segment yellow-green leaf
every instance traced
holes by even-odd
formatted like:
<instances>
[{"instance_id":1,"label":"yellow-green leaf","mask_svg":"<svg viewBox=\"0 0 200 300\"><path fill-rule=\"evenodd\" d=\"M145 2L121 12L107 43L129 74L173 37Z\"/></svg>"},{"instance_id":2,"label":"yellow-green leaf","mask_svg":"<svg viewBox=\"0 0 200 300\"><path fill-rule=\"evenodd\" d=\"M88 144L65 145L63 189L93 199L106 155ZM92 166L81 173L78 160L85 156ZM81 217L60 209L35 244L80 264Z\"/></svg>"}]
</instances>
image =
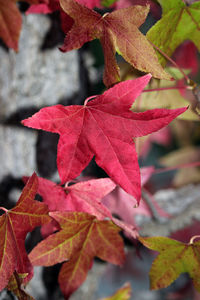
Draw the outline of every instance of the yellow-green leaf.
<instances>
[{"instance_id":1,"label":"yellow-green leaf","mask_svg":"<svg viewBox=\"0 0 200 300\"><path fill-rule=\"evenodd\" d=\"M192 242L187 244L165 237L158 237L144 238L140 237L139 239L142 244L148 248L152 250L157 251L160 253L153 262L150 272L150 285L152 290L157 289L164 288L168 286L175 280L179 277L180 274L187 272L193 280L194 285L197 290L200 291L200 241Z\"/></svg>"},{"instance_id":2,"label":"yellow-green leaf","mask_svg":"<svg viewBox=\"0 0 200 300\"><path fill-rule=\"evenodd\" d=\"M189 6L185 4L183 0L158 0L158 1L162 7L162 18L148 31L147 36L148 39L165 53L169 56L171 56L177 47L186 40L191 40L196 46L200 51L200 42L199 44L200 36L200 1L194 3ZM159 60L162 65L165 65L166 59L162 55L158 53L159 57Z\"/></svg>"}]
</instances>

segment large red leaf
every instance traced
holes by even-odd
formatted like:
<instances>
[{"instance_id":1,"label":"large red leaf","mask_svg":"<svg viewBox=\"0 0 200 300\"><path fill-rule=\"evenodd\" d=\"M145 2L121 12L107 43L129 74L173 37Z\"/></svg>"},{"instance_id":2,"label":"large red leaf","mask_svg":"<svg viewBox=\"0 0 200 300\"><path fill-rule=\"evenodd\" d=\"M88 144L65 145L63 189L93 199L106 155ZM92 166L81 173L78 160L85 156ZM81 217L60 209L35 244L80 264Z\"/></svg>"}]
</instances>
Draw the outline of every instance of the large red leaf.
<instances>
[{"instance_id":1,"label":"large red leaf","mask_svg":"<svg viewBox=\"0 0 200 300\"><path fill-rule=\"evenodd\" d=\"M156 109L139 113L131 112L129 109L134 100L141 92L150 79L150 74L135 80L131 80L120 83L107 91L102 95L89 102L85 102L84 106L75 105L66 107L59 105L44 108L30 118L26 119L22 123L29 127L35 128L58 133L61 135L58 146L57 163L62 184L77 177L88 164L95 154L97 164L105 170L109 176L127 192L131 194L139 201L140 199L140 181L139 168L133 138L149 134L165 126L180 114L184 112L187 108L183 108L171 110L163 109Z\"/></svg>"},{"instance_id":2,"label":"large red leaf","mask_svg":"<svg viewBox=\"0 0 200 300\"><path fill-rule=\"evenodd\" d=\"M106 86L111 86L120 80L119 69L115 57L116 50L126 61L141 71L150 73L157 78L170 79L170 76L166 73L158 62L158 59L153 48L144 35L137 29L144 23L149 11L149 6L133 6L115 11L111 13L106 13L102 18L102 15L84 6L73 0L60 0L61 7L70 17L74 19L74 23L72 29L67 34L63 45L60 49L64 52L80 48L85 43L95 39L99 39L101 43L104 53L105 66L104 75L104 82Z\"/></svg>"},{"instance_id":3,"label":"large red leaf","mask_svg":"<svg viewBox=\"0 0 200 300\"><path fill-rule=\"evenodd\" d=\"M132 112L129 110L133 102L148 82L151 76L147 75L137 79L122 82L107 91L102 95L89 102L85 102L84 106L75 105L66 107L59 105L44 108L30 118L26 119L22 123L29 127L35 128L58 133L61 135L58 146L57 163L62 184L77 177L88 164L95 154L97 164L105 170L109 176L127 192L135 197L139 201L141 196L139 168L133 138L149 134L165 126L180 114L184 112L187 108L183 108L171 110L163 109L156 109L139 113Z\"/></svg>"},{"instance_id":4,"label":"large red leaf","mask_svg":"<svg viewBox=\"0 0 200 300\"><path fill-rule=\"evenodd\" d=\"M10 278L14 271L22 274L26 273L30 274L24 279L27 280L32 276L32 266L28 258L25 248L24 243L27 233L31 231L37 226L39 226L50 221L48 214L48 209L47 205L34 200L35 195L37 191L38 182L36 174L33 174L27 183L16 205L13 209L9 210L4 209L5 213L0 217L0 237L1 235L0 244L0 291L7 285Z\"/></svg>"},{"instance_id":5,"label":"large red leaf","mask_svg":"<svg viewBox=\"0 0 200 300\"><path fill-rule=\"evenodd\" d=\"M124 261L124 257L123 242L118 233L120 229L110 221L98 221L95 217L84 213L54 212L49 214L62 226L60 231L50 236L36 246L29 255L31 262L35 265L49 266L61 262L68 260L70 261L64 263L59 274L59 283L62 291L66 298L67 299L80 285L85 280L88 271L91 266L94 257L96 256L111 263L121 265Z\"/></svg>"}]
</instances>

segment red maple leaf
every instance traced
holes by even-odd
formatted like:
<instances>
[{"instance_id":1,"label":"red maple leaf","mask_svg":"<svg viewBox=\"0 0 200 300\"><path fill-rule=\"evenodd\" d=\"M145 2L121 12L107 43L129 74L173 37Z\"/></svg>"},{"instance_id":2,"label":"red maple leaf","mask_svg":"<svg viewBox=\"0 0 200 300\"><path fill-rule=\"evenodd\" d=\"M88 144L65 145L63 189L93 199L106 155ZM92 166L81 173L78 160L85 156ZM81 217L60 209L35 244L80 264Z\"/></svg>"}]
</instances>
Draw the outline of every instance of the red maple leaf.
<instances>
[{"instance_id":1,"label":"red maple leaf","mask_svg":"<svg viewBox=\"0 0 200 300\"><path fill-rule=\"evenodd\" d=\"M6 287L10 278L15 271L18 273L23 274L27 273L29 275L25 277L25 281L29 280L32 276L32 266L29 260L26 252L24 243L27 233L32 231L36 226L39 226L50 221L50 217L48 215L48 209L47 205L34 200L35 195L37 191L38 182L36 174L34 173L27 183L16 205L13 209L9 210L2 208L5 212L0 218L0 237L1 235L0 244L0 290Z\"/></svg>"},{"instance_id":2,"label":"red maple leaf","mask_svg":"<svg viewBox=\"0 0 200 300\"><path fill-rule=\"evenodd\" d=\"M136 227L132 225L132 223L121 221L112 216L110 210L100 201L104 196L112 191L116 186L113 181L108 178L98 179L94 179L77 183L73 185L69 186L62 187L49 180L39 177L38 180L39 181L38 192L42 197L44 202L48 205L49 211L68 211L85 212L95 216L100 220L107 218L111 219L114 223L123 229L127 235L131 238L137 238L138 234ZM43 225L41 231L43 237L46 237L52 233L59 229L58 223L53 220L51 222ZM23 177L24 181L28 181L28 177Z\"/></svg>"},{"instance_id":3,"label":"red maple leaf","mask_svg":"<svg viewBox=\"0 0 200 300\"><path fill-rule=\"evenodd\" d=\"M84 281L91 266L94 258L96 256L103 260L107 261L114 264L122 265L124 261L124 256L123 243L122 239L118 233L120 229L110 221L106 220L102 221L97 220L95 217L86 213L68 212L53 212L49 214L60 224L61 230L58 232L51 235L35 247L29 255L31 262L35 265L49 266L63 261L70 260L63 264L59 274L59 283L62 291L66 298L67 299L80 285Z\"/></svg>"},{"instance_id":4,"label":"red maple leaf","mask_svg":"<svg viewBox=\"0 0 200 300\"><path fill-rule=\"evenodd\" d=\"M57 161L58 169L62 184L77 177L88 164L94 155L98 165L103 168L108 175L128 193L132 195L139 201L141 197L140 178L139 168L133 138L145 135L160 129L168 124L180 114L184 112L187 108L183 108L171 110L163 109L156 109L138 113L129 110L135 98L139 95L150 79L151 75L147 75L140 78L119 83L112 88L108 90L102 95L89 102L86 100L83 106L77 105L67 106L57 105L44 108L30 118L21 122L26 126L44 130L60 134L60 138L58 146Z\"/></svg>"},{"instance_id":5,"label":"red maple leaf","mask_svg":"<svg viewBox=\"0 0 200 300\"><path fill-rule=\"evenodd\" d=\"M108 209L101 204L101 200L104 196L112 191L116 186L113 181L108 178L100 179L95 179L87 181L80 182L69 186L62 187L49 180L39 177L39 182L38 193L42 196L43 200L48 206L50 211L73 211L86 212L92 215L95 215L99 220L103 220L106 217L112 217Z\"/></svg>"},{"instance_id":6,"label":"red maple leaf","mask_svg":"<svg viewBox=\"0 0 200 300\"><path fill-rule=\"evenodd\" d=\"M73 0L60 0L61 7L63 8L64 12L74 19L74 23L71 29L67 34L63 46L59 49L64 52L74 49L79 49L85 43L96 39L100 39L104 54L105 67L103 79L106 86L110 87L111 86L120 80L119 68L116 61L115 56L116 51L123 56L125 60L138 70L150 73L157 78L169 79L171 78L163 69L160 64L153 48L153 47L142 33L137 29L144 23L149 11L149 6L133 6L102 15L84 6Z\"/></svg>"}]
</instances>

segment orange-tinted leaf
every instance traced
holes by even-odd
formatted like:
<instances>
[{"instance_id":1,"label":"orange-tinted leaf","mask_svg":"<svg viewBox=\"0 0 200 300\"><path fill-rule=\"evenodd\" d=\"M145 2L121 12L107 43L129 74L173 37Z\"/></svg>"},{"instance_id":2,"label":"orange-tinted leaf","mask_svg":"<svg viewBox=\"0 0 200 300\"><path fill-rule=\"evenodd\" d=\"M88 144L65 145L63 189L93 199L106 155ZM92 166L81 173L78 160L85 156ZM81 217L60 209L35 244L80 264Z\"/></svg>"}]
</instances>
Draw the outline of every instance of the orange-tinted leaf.
<instances>
[{"instance_id":1,"label":"orange-tinted leaf","mask_svg":"<svg viewBox=\"0 0 200 300\"><path fill-rule=\"evenodd\" d=\"M18 52L18 42L21 30L22 24L22 17L20 12L16 4L17 0L0 0L0 36L8 47L13 49ZM21 0L27 2L31 4L37 4L39 0Z\"/></svg>"},{"instance_id":2,"label":"orange-tinted leaf","mask_svg":"<svg viewBox=\"0 0 200 300\"><path fill-rule=\"evenodd\" d=\"M61 228L59 232L53 234L37 245L32 251L29 256L31 262L35 265L41 265L48 266L68 260L70 260L63 264L59 276L59 283L63 294L67 297L76 290L85 279L94 257L95 256L114 264L122 264L124 260L123 242L118 233L120 229L110 221L99 221L93 216L86 213L68 212L53 212L49 214L60 224Z\"/></svg>"},{"instance_id":3,"label":"orange-tinted leaf","mask_svg":"<svg viewBox=\"0 0 200 300\"><path fill-rule=\"evenodd\" d=\"M200 291L200 241L195 242L191 242L187 244L166 237L162 237L142 238L140 236L139 240L148 248L159 252L160 253L154 261L151 268L150 275L151 289L158 289L166 287L170 285L173 281L177 279L180 274L187 272L193 280L194 285L197 290Z\"/></svg>"},{"instance_id":4,"label":"orange-tinted leaf","mask_svg":"<svg viewBox=\"0 0 200 300\"><path fill-rule=\"evenodd\" d=\"M23 191L19 200L14 208L10 210L4 210L6 211L0 218L0 237L1 235L0 244L0 290L2 290L7 284L14 271L21 274L28 273L28 275L25 279L25 281L30 279L32 275L32 266L28 258L25 248L24 241L28 232L32 231L35 227L45 223L49 221L50 219L48 215L48 209L46 205L37 201L34 201L34 198L37 191L37 187L38 183L36 174L33 174L27 183Z\"/></svg>"},{"instance_id":5,"label":"orange-tinted leaf","mask_svg":"<svg viewBox=\"0 0 200 300\"><path fill-rule=\"evenodd\" d=\"M149 11L149 6L134 6L118 10L111 13L107 13L103 17L98 13L84 6L73 0L60 0L61 7L70 17L74 19L74 23L72 29L67 33L64 44L60 49L64 52L80 48L85 43L95 39L99 39L101 43L104 53L105 66L104 77L104 82L106 86L111 86L120 80L119 69L115 57L115 53L117 52L123 56L126 61L141 71L148 72L157 78L170 79L170 76L164 71L159 63L153 48L142 33L137 29L144 23Z\"/></svg>"},{"instance_id":6,"label":"orange-tinted leaf","mask_svg":"<svg viewBox=\"0 0 200 300\"><path fill-rule=\"evenodd\" d=\"M8 284L6 288L11 291L16 295L19 300L34 300L34 298L26 293L23 287L22 288L24 278L28 275L26 274L19 274L15 271L12 276L11 276Z\"/></svg>"},{"instance_id":7,"label":"orange-tinted leaf","mask_svg":"<svg viewBox=\"0 0 200 300\"><path fill-rule=\"evenodd\" d=\"M102 300L126 300L130 299L131 295L131 287L130 283L127 283L122 286L124 287L122 287L114 294L112 296L101 299Z\"/></svg>"},{"instance_id":8,"label":"orange-tinted leaf","mask_svg":"<svg viewBox=\"0 0 200 300\"><path fill-rule=\"evenodd\" d=\"M22 24L22 18L20 13L16 5L16 1L14 0L0 0L0 36L9 48L13 48L16 52L18 49L18 42Z\"/></svg>"}]
</instances>

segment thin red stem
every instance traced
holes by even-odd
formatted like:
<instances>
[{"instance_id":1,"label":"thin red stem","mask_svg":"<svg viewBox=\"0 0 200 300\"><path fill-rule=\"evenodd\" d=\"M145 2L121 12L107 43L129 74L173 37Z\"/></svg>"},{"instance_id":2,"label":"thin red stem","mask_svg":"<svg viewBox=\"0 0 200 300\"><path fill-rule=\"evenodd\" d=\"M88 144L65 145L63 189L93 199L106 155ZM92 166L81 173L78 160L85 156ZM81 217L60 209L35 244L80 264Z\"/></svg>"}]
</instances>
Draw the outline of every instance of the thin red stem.
<instances>
[{"instance_id":1,"label":"thin red stem","mask_svg":"<svg viewBox=\"0 0 200 300\"><path fill-rule=\"evenodd\" d=\"M194 162L190 163L182 164L172 167L164 168L155 169L154 174L165 172L166 172L178 169L190 167L200 166L200 162L198 161L199 162Z\"/></svg>"},{"instance_id":2,"label":"thin red stem","mask_svg":"<svg viewBox=\"0 0 200 300\"><path fill-rule=\"evenodd\" d=\"M190 89L190 87L186 86L181 87L175 86L173 87L166 87L162 88L148 89L143 90L142 92L147 92L162 91L167 90L182 89Z\"/></svg>"},{"instance_id":3,"label":"thin red stem","mask_svg":"<svg viewBox=\"0 0 200 300\"><path fill-rule=\"evenodd\" d=\"M77 183L79 181L76 179L69 181L65 183L64 189L67 189L69 187L69 183Z\"/></svg>"},{"instance_id":4,"label":"thin red stem","mask_svg":"<svg viewBox=\"0 0 200 300\"><path fill-rule=\"evenodd\" d=\"M184 77L188 85L192 84L191 83L191 81L189 77L184 73L183 69L179 66L178 65L178 64L165 53L158 47L150 41L149 41L155 49L169 61L177 68L178 68Z\"/></svg>"},{"instance_id":5,"label":"thin red stem","mask_svg":"<svg viewBox=\"0 0 200 300\"><path fill-rule=\"evenodd\" d=\"M0 210L2 210L6 212L8 212L8 210L6 208L2 207L0 207Z\"/></svg>"},{"instance_id":6,"label":"thin red stem","mask_svg":"<svg viewBox=\"0 0 200 300\"><path fill-rule=\"evenodd\" d=\"M86 106L89 100L94 98L98 96L99 95L95 95L88 97L84 102L84 106Z\"/></svg>"}]
</instances>

